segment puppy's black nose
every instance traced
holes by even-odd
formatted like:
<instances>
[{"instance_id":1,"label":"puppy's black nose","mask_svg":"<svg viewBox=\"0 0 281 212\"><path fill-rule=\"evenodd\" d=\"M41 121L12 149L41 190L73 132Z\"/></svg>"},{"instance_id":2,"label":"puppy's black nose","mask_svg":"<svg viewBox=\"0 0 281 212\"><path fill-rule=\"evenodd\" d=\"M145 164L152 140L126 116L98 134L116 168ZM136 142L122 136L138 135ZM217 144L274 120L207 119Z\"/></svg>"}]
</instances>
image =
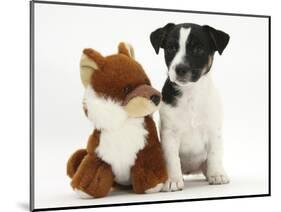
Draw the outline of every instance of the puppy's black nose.
<instances>
[{"instance_id":1,"label":"puppy's black nose","mask_svg":"<svg viewBox=\"0 0 281 212\"><path fill-rule=\"evenodd\" d=\"M175 70L177 75L181 77L185 75L187 73L188 69L188 67L187 66L183 64L180 64L176 66Z\"/></svg>"},{"instance_id":2,"label":"puppy's black nose","mask_svg":"<svg viewBox=\"0 0 281 212\"><path fill-rule=\"evenodd\" d=\"M157 106L160 102L160 96L156 95L152 95L150 98L151 101Z\"/></svg>"}]
</instances>

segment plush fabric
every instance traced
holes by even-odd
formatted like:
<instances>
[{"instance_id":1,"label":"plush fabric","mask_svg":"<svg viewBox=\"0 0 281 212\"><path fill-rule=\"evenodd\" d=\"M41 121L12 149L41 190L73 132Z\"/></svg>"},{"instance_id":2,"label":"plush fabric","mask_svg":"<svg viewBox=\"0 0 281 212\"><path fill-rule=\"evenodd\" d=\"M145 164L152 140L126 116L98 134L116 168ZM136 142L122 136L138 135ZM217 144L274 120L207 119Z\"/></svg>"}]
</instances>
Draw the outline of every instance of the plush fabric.
<instances>
[{"instance_id":1,"label":"plush fabric","mask_svg":"<svg viewBox=\"0 0 281 212\"><path fill-rule=\"evenodd\" d=\"M145 124L146 128L149 132L147 139L147 143L146 147L139 152L134 166L132 168L132 182L133 188L136 193L143 193L147 190L154 187L158 184L167 180L167 174L162 152L154 122L150 116L145 116Z\"/></svg>"},{"instance_id":2,"label":"plush fabric","mask_svg":"<svg viewBox=\"0 0 281 212\"><path fill-rule=\"evenodd\" d=\"M135 193L146 193L157 192L161 189L163 184L167 179L167 173L162 151L153 119L151 118L151 114L159 108L161 97L161 93L151 87L151 84L141 65L134 58L134 51L131 45L124 43L120 43L118 47L118 54L116 54L105 57L98 52L92 49L85 49L81 58L80 65L81 80L85 88L85 93L83 101L83 108L87 117L93 124L94 129L89 138L87 148L78 150L69 158L67 165L67 174L71 179L71 185L74 190L81 192L95 198L104 197L109 193L114 185L120 185L119 188L131 186Z\"/></svg>"}]
</instances>

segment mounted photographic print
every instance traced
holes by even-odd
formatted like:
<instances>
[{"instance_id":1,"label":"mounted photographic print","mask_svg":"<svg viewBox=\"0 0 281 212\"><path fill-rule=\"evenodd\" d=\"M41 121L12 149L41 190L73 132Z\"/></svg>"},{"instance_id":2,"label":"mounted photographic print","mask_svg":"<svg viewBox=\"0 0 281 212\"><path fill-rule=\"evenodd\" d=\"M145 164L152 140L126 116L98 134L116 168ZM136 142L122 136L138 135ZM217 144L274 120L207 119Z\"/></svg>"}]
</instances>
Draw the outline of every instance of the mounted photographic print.
<instances>
[{"instance_id":1,"label":"mounted photographic print","mask_svg":"<svg viewBox=\"0 0 281 212\"><path fill-rule=\"evenodd\" d=\"M260 15L202 12L153 8L146 8L54 2L30 1L30 45L31 61L30 148L31 152L30 161L30 203L32 211L84 208L112 206L206 200L248 197L270 196L270 16Z\"/></svg>"}]
</instances>

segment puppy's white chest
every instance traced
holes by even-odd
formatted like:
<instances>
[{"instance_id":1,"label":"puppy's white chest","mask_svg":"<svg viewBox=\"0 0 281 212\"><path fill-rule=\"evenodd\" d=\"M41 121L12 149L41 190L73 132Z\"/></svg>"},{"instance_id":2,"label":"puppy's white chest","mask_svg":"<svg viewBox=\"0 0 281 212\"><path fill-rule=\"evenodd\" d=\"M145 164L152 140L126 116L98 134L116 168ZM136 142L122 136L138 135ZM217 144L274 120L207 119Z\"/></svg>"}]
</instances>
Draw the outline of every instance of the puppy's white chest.
<instances>
[{"instance_id":1,"label":"puppy's white chest","mask_svg":"<svg viewBox=\"0 0 281 212\"><path fill-rule=\"evenodd\" d=\"M109 130L105 130L101 133L99 146L96 150L96 154L104 161L111 165L115 178L116 182L123 185L129 185L131 181L130 177L131 173L131 168L134 164L136 159L137 153L142 149L143 149L146 143L146 137L148 133L144 127L144 118L139 119L131 119L126 121L120 128Z\"/></svg>"}]
</instances>

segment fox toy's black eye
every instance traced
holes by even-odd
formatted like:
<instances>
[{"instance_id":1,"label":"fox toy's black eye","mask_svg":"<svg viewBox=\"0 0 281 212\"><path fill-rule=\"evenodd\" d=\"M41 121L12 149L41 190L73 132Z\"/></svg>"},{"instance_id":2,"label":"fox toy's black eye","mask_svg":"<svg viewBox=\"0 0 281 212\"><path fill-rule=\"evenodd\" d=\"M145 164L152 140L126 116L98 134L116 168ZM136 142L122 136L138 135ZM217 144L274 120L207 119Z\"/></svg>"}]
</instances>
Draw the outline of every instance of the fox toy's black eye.
<instances>
[{"instance_id":1,"label":"fox toy's black eye","mask_svg":"<svg viewBox=\"0 0 281 212\"><path fill-rule=\"evenodd\" d=\"M128 94L133 90L131 85L128 85L123 88L123 93L125 93L127 95Z\"/></svg>"}]
</instances>

